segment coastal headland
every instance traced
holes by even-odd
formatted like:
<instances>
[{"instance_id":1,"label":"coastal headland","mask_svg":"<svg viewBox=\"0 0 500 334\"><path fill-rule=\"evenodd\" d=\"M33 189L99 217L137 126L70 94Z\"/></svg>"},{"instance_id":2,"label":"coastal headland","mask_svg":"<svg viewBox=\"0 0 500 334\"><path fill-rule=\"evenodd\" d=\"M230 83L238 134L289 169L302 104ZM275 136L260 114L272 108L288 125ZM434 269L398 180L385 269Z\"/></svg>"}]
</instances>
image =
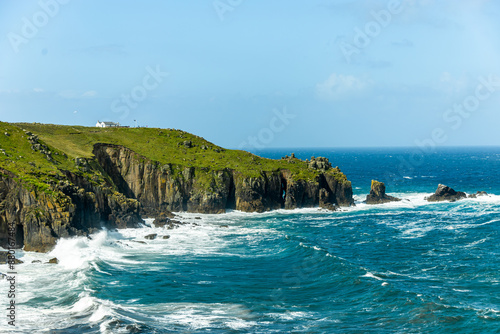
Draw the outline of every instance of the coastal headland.
<instances>
[{"instance_id":1,"label":"coastal headland","mask_svg":"<svg viewBox=\"0 0 500 334\"><path fill-rule=\"evenodd\" d=\"M151 128L102 128L31 123L0 123L0 246L5 248L9 241L9 226L14 226L15 244L27 251L47 252L53 248L59 238L91 233L102 227L115 228L135 227L145 218L162 218L174 211L206 213L223 213L230 209L252 212L262 212L281 208L288 209L317 206L332 210L340 206L349 206L354 203L351 183L338 167L333 167L326 158L313 158L303 161L292 156L276 160L263 158L244 151L224 149L197 136L180 130Z\"/></svg>"}]
</instances>

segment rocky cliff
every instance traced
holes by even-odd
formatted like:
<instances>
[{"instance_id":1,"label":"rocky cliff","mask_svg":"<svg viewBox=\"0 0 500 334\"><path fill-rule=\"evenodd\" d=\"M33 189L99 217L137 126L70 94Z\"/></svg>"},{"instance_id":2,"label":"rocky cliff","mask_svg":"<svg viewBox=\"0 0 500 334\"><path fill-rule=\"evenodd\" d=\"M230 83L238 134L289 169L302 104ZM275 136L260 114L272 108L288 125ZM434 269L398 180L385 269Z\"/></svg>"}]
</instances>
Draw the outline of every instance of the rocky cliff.
<instances>
[{"instance_id":1,"label":"rocky cliff","mask_svg":"<svg viewBox=\"0 0 500 334\"><path fill-rule=\"evenodd\" d=\"M401 201L401 199L391 196L390 196L385 193L386 191L385 184L376 180L372 180L370 193L367 195L365 203L370 204L381 204L396 201Z\"/></svg>"},{"instance_id":2,"label":"rocky cliff","mask_svg":"<svg viewBox=\"0 0 500 334\"><path fill-rule=\"evenodd\" d=\"M303 161L294 157L280 160L263 159L247 152L227 150L216 146L199 137L177 130L165 129L102 129L34 124L9 124L0 122L6 133L0 136L0 246L7 248L10 227L14 226L17 246L29 251L49 252L59 238L86 234L104 226L114 228L133 227L142 221L142 217L163 217L171 211L181 211L205 213L222 213L229 209L251 212L260 212L283 208L287 209L318 206L334 210L338 206L348 206L353 204L351 184L337 166L333 169L327 159L321 158Z\"/></svg>"},{"instance_id":3,"label":"rocky cliff","mask_svg":"<svg viewBox=\"0 0 500 334\"><path fill-rule=\"evenodd\" d=\"M35 188L31 188L24 183L14 174L5 170L0 170L0 246L7 248L8 236L8 227L13 225L17 247L23 247L27 251L34 251L45 252L51 250L58 238L90 233L103 226L114 227L134 227L142 220L139 214L140 205L138 201L126 198L123 194L117 193L106 187L93 187L83 180L79 180L75 175L68 175L68 179L55 184L51 192L40 191ZM69 180L73 179L74 183Z\"/></svg>"},{"instance_id":4,"label":"rocky cliff","mask_svg":"<svg viewBox=\"0 0 500 334\"><path fill-rule=\"evenodd\" d=\"M324 206L330 208L335 205L348 206L353 204L351 184L339 170L321 172L312 180L295 179L293 173L286 169L271 171L262 171L256 176L248 176L241 172L229 168L214 170L207 168L185 167L173 164L160 165L158 162L152 161L123 146L107 144L96 144L93 151L96 160L106 173L110 175L120 191L128 197L136 199L142 204L144 214L154 216L163 211L183 211L205 213L224 213L228 208L249 212L261 212L280 208L291 209L302 207Z\"/></svg>"}]
</instances>

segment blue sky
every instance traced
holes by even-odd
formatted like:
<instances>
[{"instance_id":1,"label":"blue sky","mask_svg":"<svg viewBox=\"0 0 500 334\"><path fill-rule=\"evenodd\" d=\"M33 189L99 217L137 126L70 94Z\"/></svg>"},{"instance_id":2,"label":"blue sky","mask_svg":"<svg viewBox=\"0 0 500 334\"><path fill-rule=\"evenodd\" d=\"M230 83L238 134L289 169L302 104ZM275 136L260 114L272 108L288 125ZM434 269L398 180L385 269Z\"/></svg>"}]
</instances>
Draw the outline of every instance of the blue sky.
<instances>
[{"instance_id":1,"label":"blue sky","mask_svg":"<svg viewBox=\"0 0 500 334\"><path fill-rule=\"evenodd\" d=\"M225 147L251 149L269 147L323 147L500 145L500 37L500 3L490 0L406 0L371 1L315 0L299 1L273 0L119 1L71 0L9 1L0 1L0 120L12 122L36 122L93 126L98 120L117 121L124 125L159 127L180 129L194 133Z\"/></svg>"}]
</instances>

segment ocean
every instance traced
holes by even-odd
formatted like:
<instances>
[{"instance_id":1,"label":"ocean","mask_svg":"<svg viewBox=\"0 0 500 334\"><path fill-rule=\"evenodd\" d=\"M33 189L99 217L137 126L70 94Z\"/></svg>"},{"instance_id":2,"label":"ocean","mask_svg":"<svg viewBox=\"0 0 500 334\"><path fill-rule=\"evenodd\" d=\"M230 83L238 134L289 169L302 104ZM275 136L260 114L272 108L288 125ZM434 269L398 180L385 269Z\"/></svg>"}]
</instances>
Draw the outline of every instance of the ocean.
<instances>
[{"instance_id":1,"label":"ocean","mask_svg":"<svg viewBox=\"0 0 500 334\"><path fill-rule=\"evenodd\" d=\"M17 265L16 326L9 326L6 317L8 282L0 279L0 299L3 311L0 333L500 333L500 148L439 148L434 152L422 154L415 149L391 148L367 149L272 149L255 152L264 157L277 158L293 153L301 159L324 156L341 169L352 182L356 206L333 212L312 208L255 213L231 212L219 215L178 213L187 224L176 229L156 228L148 219L142 228L113 231L104 229L88 238L83 237L60 240L54 250L47 254L20 252L15 254L25 263ZM450 203L428 203L423 199L434 192L440 183L468 193L485 190L491 195ZM388 194L402 198L401 202L373 205L363 204L373 179L385 182ZM143 237L153 232L159 235L154 241ZM53 257L59 258L59 264L44 264ZM0 265L0 272L8 271L6 265Z\"/></svg>"}]
</instances>

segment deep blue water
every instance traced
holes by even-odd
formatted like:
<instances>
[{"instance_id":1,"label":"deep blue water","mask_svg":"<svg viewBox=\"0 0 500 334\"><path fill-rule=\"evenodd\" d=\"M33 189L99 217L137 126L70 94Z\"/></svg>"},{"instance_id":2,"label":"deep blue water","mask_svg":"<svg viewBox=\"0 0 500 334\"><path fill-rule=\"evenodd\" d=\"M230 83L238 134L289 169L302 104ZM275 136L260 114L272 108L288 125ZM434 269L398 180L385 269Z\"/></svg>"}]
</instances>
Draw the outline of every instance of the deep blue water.
<instances>
[{"instance_id":1,"label":"deep blue water","mask_svg":"<svg viewBox=\"0 0 500 334\"><path fill-rule=\"evenodd\" d=\"M293 152L299 158L308 160L312 156L324 156L329 158L333 166L339 166L352 182L354 190L364 194L369 192L372 178L385 183L388 191L401 192L434 192L438 183L442 183L465 192L474 192L480 189L489 192L500 194L500 147L474 147L470 148L441 148L430 153L426 153L417 148L400 148L314 149L272 149L253 152L261 156L278 159Z\"/></svg>"},{"instance_id":2,"label":"deep blue water","mask_svg":"<svg viewBox=\"0 0 500 334\"><path fill-rule=\"evenodd\" d=\"M327 212L316 208L251 214L236 211L221 215L180 214L184 220L192 223L172 231L148 226L116 232L103 231L93 236L92 240L81 238L61 241L51 254L24 253L25 264L19 266L19 332L28 333L367 333L500 333L500 258L499 254L500 190L500 148L469 148L464 149L441 149L437 152L417 157L412 149L367 149L269 150L257 153L263 156L277 158L294 152L297 157L326 156L347 175L352 182L357 206L340 212ZM427 203L423 197L434 192L439 182L468 193L486 190L491 196L448 203ZM402 202L371 206L363 204L373 178L386 183L388 193L406 199ZM150 233L169 234L170 238L137 243ZM30 264L33 259L45 260L55 256L61 260L59 265ZM6 322L1 322L0 331L7 331Z\"/></svg>"}]
</instances>

